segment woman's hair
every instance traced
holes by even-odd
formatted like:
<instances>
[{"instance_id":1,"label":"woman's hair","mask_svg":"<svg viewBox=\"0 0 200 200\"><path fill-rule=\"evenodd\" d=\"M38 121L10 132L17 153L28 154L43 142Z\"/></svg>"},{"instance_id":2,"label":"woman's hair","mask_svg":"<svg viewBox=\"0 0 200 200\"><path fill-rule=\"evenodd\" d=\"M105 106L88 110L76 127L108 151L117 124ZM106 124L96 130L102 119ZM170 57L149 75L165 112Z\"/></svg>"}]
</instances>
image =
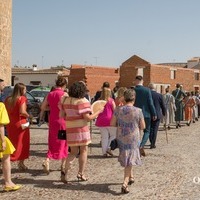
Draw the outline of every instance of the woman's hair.
<instances>
[{"instance_id":1,"label":"woman's hair","mask_svg":"<svg viewBox=\"0 0 200 200\"><path fill-rule=\"evenodd\" d=\"M56 86L52 86L50 90L50 92L54 91L56 88Z\"/></svg>"},{"instance_id":2,"label":"woman's hair","mask_svg":"<svg viewBox=\"0 0 200 200\"><path fill-rule=\"evenodd\" d=\"M125 102L131 102L135 100L135 98L136 94L134 89L127 89L124 93L124 98Z\"/></svg>"},{"instance_id":3,"label":"woman's hair","mask_svg":"<svg viewBox=\"0 0 200 200\"><path fill-rule=\"evenodd\" d=\"M70 86L69 91L69 95L70 97L79 98L84 98L86 93L87 87L86 89L86 85L81 81L77 81L79 82L75 82Z\"/></svg>"},{"instance_id":4,"label":"woman's hair","mask_svg":"<svg viewBox=\"0 0 200 200\"><path fill-rule=\"evenodd\" d=\"M11 95L8 100L9 107L10 106L14 106L17 100L17 98L24 95L24 89L26 88L25 84L21 83L16 83L18 84L15 84L13 91Z\"/></svg>"},{"instance_id":5,"label":"woman's hair","mask_svg":"<svg viewBox=\"0 0 200 200\"><path fill-rule=\"evenodd\" d=\"M66 78L65 78L61 76L59 76L56 81L56 86L59 87L67 86L67 82Z\"/></svg>"},{"instance_id":6,"label":"woman's hair","mask_svg":"<svg viewBox=\"0 0 200 200\"><path fill-rule=\"evenodd\" d=\"M123 96L124 96L124 92L128 89L125 87L120 87L117 92L117 97L119 97L119 98Z\"/></svg>"},{"instance_id":7,"label":"woman's hair","mask_svg":"<svg viewBox=\"0 0 200 200\"><path fill-rule=\"evenodd\" d=\"M108 99L112 96L111 89L104 87L102 90L100 98L102 100L108 101Z\"/></svg>"}]
</instances>

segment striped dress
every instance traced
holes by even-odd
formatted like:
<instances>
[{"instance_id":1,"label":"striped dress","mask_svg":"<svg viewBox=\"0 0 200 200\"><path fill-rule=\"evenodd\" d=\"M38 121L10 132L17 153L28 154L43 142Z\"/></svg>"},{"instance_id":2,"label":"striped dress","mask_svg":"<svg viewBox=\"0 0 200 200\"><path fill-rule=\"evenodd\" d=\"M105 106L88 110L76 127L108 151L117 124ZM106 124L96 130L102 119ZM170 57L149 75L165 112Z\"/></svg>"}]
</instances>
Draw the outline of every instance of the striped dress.
<instances>
[{"instance_id":1,"label":"striped dress","mask_svg":"<svg viewBox=\"0 0 200 200\"><path fill-rule=\"evenodd\" d=\"M62 106L62 107L66 115L66 124L67 140L68 146L82 146L87 145L91 143L90 131L88 125L88 121L84 119L83 114L86 113L90 113L91 111L91 106L89 102L86 98L76 99L78 98L67 97Z\"/></svg>"}]
</instances>

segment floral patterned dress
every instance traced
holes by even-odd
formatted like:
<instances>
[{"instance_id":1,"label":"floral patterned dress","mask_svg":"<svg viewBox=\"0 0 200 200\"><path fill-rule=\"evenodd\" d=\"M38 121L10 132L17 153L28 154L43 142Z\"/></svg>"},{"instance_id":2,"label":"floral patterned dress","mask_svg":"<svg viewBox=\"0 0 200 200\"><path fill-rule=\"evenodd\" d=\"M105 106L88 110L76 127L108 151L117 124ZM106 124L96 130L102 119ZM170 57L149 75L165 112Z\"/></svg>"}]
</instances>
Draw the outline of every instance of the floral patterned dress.
<instances>
[{"instance_id":1,"label":"floral patterned dress","mask_svg":"<svg viewBox=\"0 0 200 200\"><path fill-rule=\"evenodd\" d=\"M119 156L118 160L120 163L122 167L124 167L136 165L141 165L141 161L139 149L140 143L140 132L139 128L140 120L144 118L143 114L141 109L133 106L129 106L125 105L126 106L118 107L115 111L115 115L117 119L117 139L119 147Z\"/></svg>"}]
</instances>

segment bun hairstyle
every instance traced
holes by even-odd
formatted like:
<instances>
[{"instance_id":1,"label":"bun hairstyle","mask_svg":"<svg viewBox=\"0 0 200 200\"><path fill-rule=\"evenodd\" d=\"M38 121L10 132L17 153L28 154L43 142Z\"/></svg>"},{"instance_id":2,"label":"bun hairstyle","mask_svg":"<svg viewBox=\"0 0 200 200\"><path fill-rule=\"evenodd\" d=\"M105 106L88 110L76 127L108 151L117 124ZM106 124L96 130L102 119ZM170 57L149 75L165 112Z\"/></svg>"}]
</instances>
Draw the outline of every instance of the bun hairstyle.
<instances>
[{"instance_id":1,"label":"bun hairstyle","mask_svg":"<svg viewBox=\"0 0 200 200\"><path fill-rule=\"evenodd\" d=\"M67 86L67 82L66 78L65 78L61 76L59 76L56 81L56 86L59 87Z\"/></svg>"}]
</instances>

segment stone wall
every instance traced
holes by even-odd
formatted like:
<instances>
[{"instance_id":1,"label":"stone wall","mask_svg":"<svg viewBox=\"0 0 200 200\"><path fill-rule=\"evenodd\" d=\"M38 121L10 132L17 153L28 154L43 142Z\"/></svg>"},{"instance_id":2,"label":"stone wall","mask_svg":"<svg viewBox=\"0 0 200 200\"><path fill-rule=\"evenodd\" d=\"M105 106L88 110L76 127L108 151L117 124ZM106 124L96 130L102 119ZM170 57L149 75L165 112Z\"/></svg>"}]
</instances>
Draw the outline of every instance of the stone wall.
<instances>
[{"instance_id":1,"label":"stone wall","mask_svg":"<svg viewBox=\"0 0 200 200\"><path fill-rule=\"evenodd\" d=\"M10 85L11 81L11 67L12 61L11 63L12 39L12 0L0 0L0 78L5 80L6 85Z\"/></svg>"}]
</instances>

